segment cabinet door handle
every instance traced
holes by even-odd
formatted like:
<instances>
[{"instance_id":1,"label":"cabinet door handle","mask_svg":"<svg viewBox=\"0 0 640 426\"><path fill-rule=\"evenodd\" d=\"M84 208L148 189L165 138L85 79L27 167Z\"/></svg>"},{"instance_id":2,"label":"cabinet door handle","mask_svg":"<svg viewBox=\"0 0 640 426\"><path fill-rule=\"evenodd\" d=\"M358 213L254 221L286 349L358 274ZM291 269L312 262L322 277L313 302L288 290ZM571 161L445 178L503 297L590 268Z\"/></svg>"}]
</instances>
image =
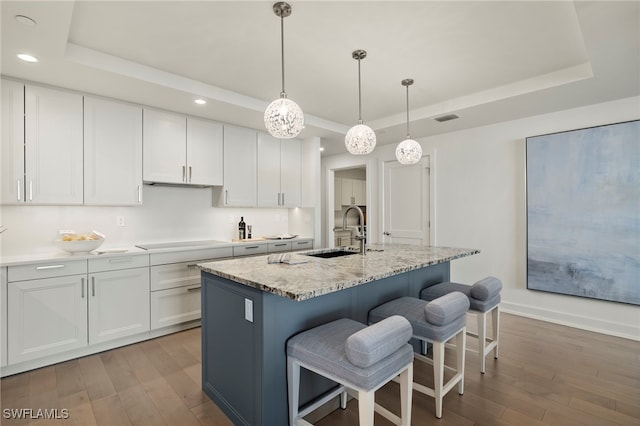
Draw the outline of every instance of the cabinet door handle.
<instances>
[{"instance_id":1,"label":"cabinet door handle","mask_svg":"<svg viewBox=\"0 0 640 426\"><path fill-rule=\"evenodd\" d=\"M188 178L189 184L192 180L192 166L189 166L189 180Z\"/></svg>"},{"instance_id":2,"label":"cabinet door handle","mask_svg":"<svg viewBox=\"0 0 640 426\"><path fill-rule=\"evenodd\" d=\"M288 244L284 243L280 243L282 244L275 244L276 247L286 246Z\"/></svg>"},{"instance_id":3,"label":"cabinet door handle","mask_svg":"<svg viewBox=\"0 0 640 426\"><path fill-rule=\"evenodd\" d=\"M124 257L122 258L113 258L109 259L109 263L119 263L132 262L134 258L130 257Z\"/></svg>"},{"instance_id":4,"label":"cabinet door handle","mask_svg":"<svg viewBox=\"0 0 640 426\"><path fill-rule=\"evenodd\" d=\"M280 205L284 206L285 204L285 193L282 193L282 204Z\"/></svg>"},{"instance_id":5,"label":"cabinet door handle","mask_svg":"<svg viewBox=\"0 0 640 426\"><path fill-rule=\"evenodd\" d=\"M244 248L247 250L252 249L257 249L260 247L258 246L249 246Z\"/></svg>"},{"instance_id":6,"label":"cabinet door handle","mask_svg":"<svg viewBox=\"0 0 640 426\"><path fill-rule=\"evenodd\" d=\"M224 204L227 205L228 205L228 190L225 190L225 200Z\"/></svg>"},{"instance_id":7,"label":"cabinet door handle","mask_svg":"<svg viewBox=\"0 0 640 426\"><path fill-rule=\"evenodd\" d=\"M308 243L307 241L301 241L296 243L299 245L305 244L309 244Z\"/></svg>"},{"instance_id":8,"label":"cabinet door handle","mask_svg":"<svg viewBox=\"0 0 640 426\"><path fill-rule=\"evenodd\" d=\"M32 201L33 197L33 183L31 179L29 182L29 201Z\"/></svg>"},{"instance_id":9,"label":"cabinet door handle","mask_svg":"<svg viewBox=\"0 0 640 426\"><path fill-rule=\"evenodd\" d=\"M383 235L388 236L392 235L390 233L385 231L384 233L383 231Z\"/></svg>"},{"instance_id":10,"label":"cabinet door handle","mask_svg":"<svg viewBox=\"0 0 640 426\"><path fill-rule=\"evenodd\" d=\"M138 203L141 204L142 202L142 190L141 185L138 185Z\"/></svg>"},{"instance_id":11,"label":"cabinet door handle","mask_svg":"<svg viewBox=\"0 0 640 426\"><path fill-rule=\"evenodd\" d=\"M351 204L354 205L355 205L355 197L352 196L351 199Z\"/></svg>"},{"instance_id":12,"label":"cabinet door handle","mask_svg":"<svg viewBox=\"0 0 640 426\"><path fill-rule=\"evenodd\" d=\"M92 277L92 296L95 297L95 277Z\"/></svg>"},{"instance_id":13,"label":"cabinet door handle","mask_svg":"<svg viewBox=\"0 0 640 426\"><path fill-rule=\"evenodd\" d=\"M17 182L17 201L21 201L21 180L19 179L15 182Z\"/></svg>"},{"instance_id":14,"label":"cabinet door handle","mask_svg":"<svg viewBox=\"0 0 640 426\"><path fill-rule=\"evenodd\" d=\"M186 182L186 166L183 165L182 168L182 181L185 182Z\"/></svg>"},{"instance_id":15,"label":"cabinet door handle","mask_svg":"<svg viewBox=\"0 0 640 426\"><path fill-rule=\"evenodd\" d=\"M201 290L201 286L196 286L198 287L192 287L187 289L188 292L200 291Z\"/></svg>"},{"instance_id":16,"label":"cabinet door handle","mask_svg":"<svg viewBox=\"0 0 640 426\"><path fill-rule=\"evenodd\" d=\"M63 268L66 266L63 264L60 264L56 265L38 266L37 265L35 269L38 270L45 270L52 269Z\"/></svg>"},{"instance_id":17,"label":"cabinet door handle","mask_svg":"<svg viewBox=\"0 0 640 426\"><path fill-rule=\"evenodd\" d=\"M281 204L281 193L278 193L278 206L282 205Z\"/></svg>"},{"instance_id":18,"label":"cabinet door handle","mask_svg":"<svg viewBox=\"0 0 640 426\"><path fill-rule=\"evenodd\" d=\"M81 296L84 300L85 294L85 278L81 278Z\"/></svg>"}]
</instances>

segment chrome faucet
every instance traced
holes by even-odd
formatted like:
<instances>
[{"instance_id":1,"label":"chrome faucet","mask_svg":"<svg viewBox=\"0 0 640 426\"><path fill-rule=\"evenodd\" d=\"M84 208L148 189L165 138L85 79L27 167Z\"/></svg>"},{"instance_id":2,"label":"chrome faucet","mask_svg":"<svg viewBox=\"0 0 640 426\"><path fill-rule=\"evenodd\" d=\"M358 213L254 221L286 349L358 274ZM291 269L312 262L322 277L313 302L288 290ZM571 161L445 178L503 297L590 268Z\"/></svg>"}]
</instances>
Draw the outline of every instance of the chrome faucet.
<instances>
[{"instance_id":1,"label":"chrome faucet","mask_svg":"<svg viewBox=\"0 0 640 426\"><path fill-rule=\"evenodd\" d=\"M359 215L360 223L360 234L355 237L356 240L360 241L360 254L366 255L366 251L365 244L366 234L364 226L364 215L362 211L359 207L355 205L351 205L345 210L343 217L343 225L342 230L346 232L346 226L347 216L350 210L356 209Z\"/></svg>"}]
</instances>

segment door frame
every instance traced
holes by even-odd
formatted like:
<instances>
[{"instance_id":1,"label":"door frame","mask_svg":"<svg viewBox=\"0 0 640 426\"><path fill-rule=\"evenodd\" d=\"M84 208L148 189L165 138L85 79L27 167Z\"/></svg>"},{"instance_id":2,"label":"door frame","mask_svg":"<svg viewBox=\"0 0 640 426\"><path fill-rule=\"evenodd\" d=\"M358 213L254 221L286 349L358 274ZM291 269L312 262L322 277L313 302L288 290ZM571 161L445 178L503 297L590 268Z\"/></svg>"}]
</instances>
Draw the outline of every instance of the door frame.
<instances>
[{"instance_id":1,"label":"door frame","mask_svg":"<svg viewBox=\"0 0 640 426\"><path fill-rule=\"evenodd\" d=\"M371 217L369 210L373 203L370 202L371 198L371 175L369 165L367 161L360 162L337 167L326 169L326 201L325 218L326 228L324 234L325 242L324 246L330 248L335 248L334 228L333 219L335 210L335 172L337 171L358 168L365 168L366 172L366 182L365 186L366 200L366 205L368 217L367 222L367 235L370 231L369 224ZM366 240L369 241L368 235Z\"/></svg>"}]
</instances>

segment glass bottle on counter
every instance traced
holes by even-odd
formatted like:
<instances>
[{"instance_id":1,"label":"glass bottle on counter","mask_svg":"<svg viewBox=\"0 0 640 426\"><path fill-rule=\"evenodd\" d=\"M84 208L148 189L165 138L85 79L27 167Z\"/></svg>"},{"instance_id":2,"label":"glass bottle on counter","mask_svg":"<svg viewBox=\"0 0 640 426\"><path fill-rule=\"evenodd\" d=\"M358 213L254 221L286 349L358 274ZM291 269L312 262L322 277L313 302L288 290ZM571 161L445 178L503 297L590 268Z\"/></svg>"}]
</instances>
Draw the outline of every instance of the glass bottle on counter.
<instances>
[{"instance_id":1,"label":"glass bottle on counter","mask_svg":"<svg viewBox=\"0 0 640 426\"><path fill-rule=\"evenodd\" d=\"M242 240L246 239L246 225L244 221L243 217L241 217L241 220L238 225L239 237L240 240Z\"/></svg>"}]
</instances>

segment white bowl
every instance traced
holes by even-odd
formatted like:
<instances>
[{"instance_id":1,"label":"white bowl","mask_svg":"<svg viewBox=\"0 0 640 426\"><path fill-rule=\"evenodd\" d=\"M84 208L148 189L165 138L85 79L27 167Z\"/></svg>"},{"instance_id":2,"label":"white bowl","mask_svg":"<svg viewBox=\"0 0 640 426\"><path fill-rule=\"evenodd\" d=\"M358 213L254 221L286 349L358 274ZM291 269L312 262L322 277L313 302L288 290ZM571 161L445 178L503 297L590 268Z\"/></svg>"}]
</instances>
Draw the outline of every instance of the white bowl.
<instances>
[{"instance_id":1,"label":"white bowl","mask_svg":"<svg viewBox=\"0 0 640 426\"><path fill-rule=\"evenodd\" d=\"M87 253L92 251L96 249L102 245L104 241L103 237L98 239L92 240L63 241L62 239L55 240L55 244L61 249L70 253Z\"/></svg>"}]
</instances>

